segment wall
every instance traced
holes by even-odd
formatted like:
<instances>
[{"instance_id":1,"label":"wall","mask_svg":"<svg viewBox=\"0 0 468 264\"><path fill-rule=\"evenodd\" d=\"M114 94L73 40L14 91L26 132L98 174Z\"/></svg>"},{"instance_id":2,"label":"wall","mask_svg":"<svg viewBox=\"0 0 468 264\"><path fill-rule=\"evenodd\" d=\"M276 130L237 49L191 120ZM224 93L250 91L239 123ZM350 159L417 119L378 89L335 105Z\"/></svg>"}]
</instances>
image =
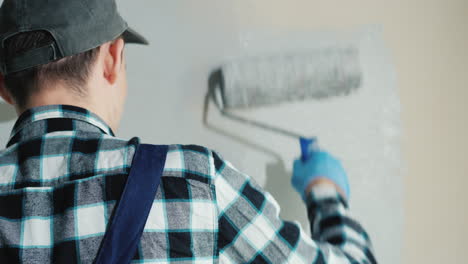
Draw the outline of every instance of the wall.
<instances>
[{"instance_id":1,"label":"wall","mask_svg":"<svg viewBox=\"0 0 468 264\"><path fill-rule=\"evenodd\" d=\"M467 82L468 40L467 22L468 2L463 0L359 1L311 1L299 0L277 1L271 0L207 1L140 1L121 1L123 13L127 15L131 23L149 35L153 46L146 49L129 47L129 76L131 87L127 113L124 117L121 135L127 137L139 134L147 141L187 143L196 141L220 149L235 163L244 165L249 174L259 175L278 170L249 165L248 159L261 160L265 153L254 151L241 144L235 144L221 136L206 132L200 125L201 115L200 104L203 100L203 93L207 70L239 46L239 35L243 29L260 28L274 28L284 30L346 30L369 24L381 24L386 45L392 53L398 79L398 87L402 103L403 137L403 152L408 171L403 180L405 188L404 203L405 216L403 256L403 263L461 263L465 259L468 213L465 209L468 166L463 151L468 148L468 141L461 136L468 133L467 109L465 100L468 96ZM5 142L12 122L0 124L0 142ZM384 223L368 223L378 232L389 229ZM390 258L399 254L379 251L386 259L381 263L393 263ZM372 212L365 211L363 203L359 202L360 212L367 212L359 218L372 218ZM399 246L391 245L386 250L397 250ZM378 244L385 245L385 238L379 239ZM282 198L297 202L297 198L291 197ZM289 211L294 215L300 209ZM137 67L138 63L149 67ZM152 118L153 122L143 122ZM271 155L265 162L271 161Z\"/></svg>"},{"instance_id":2,"label":"wall","mask_svg":"<svg viewBox=\"0 0 468 264\"><path fill-rule=\"evenodd\" d=\"M282 216L287 219L300 221L305 229L309 229L304 207L297 194L289 187L292 161L299 152L298 142L220 118L215 110L210 108L209 121L213 129L208 129L202 125L203 101L207 88L207 78L211 70L223 62L239 55L273 53L287 49L302 50L333 43L338 40L355 43L364 47L361 58L365 74L363 87L351 97L318 102L312 101L242 112L246 116L278 125L307 135L318 136L322 146L339 156L349 172L353 189L352 202L353 211L367 228L373 238L377 254L383 263L397 263L401 262L402 200L399 161L388 157L398 150L398 143L388 138L386 127L399 129L399 124L392 125L395 111L391 111L391 117L385 117L393 104L386 101L392 101L393 76L378 36L343 31L343 35L325 32L314 33L313 28L274 25L266 23L276 21L271 17L261 18L264 11L258 9L254 1L222 2L209 0L196 3L186 1L172 2L145 2L145 10L133 8L135 3L121 2L123 13L153 42L150 48L128 46L128 59L129 81L131 85L128 105L120 135L126 137L137 135L147 142L164 143L194 143L206 145L218 151L242 171L250 175L275 196L282 207Z\"/></svg>"}]
</instances>

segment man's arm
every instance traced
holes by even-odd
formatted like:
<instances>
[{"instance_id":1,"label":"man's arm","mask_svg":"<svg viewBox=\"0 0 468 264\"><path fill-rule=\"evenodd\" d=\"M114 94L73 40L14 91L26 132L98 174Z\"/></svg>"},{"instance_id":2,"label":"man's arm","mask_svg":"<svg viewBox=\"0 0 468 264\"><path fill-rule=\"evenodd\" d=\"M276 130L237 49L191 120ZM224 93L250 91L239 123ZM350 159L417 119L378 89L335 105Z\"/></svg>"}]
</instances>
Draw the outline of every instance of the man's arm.
<instances>
[{"instance_id":1,"label":"man's arm","mask_svg":"<svg viewBox=\"0 0 468 264\"><path fill-rule=\"evenodd\" d=\"M313 239L306 234L298 223L283 221L279 216L280 209L274 198L260 187L248 176L238 171L228 162L213 153L216 172L215 184L219 215L218 249L221 263L354 263L376 263L371 250L371 243L366 232L359 223L352 219L349 215L346 202L332 183L322 180L308 186L307 194L302 197L306 200Z\"/></svg>"}]
</instances>

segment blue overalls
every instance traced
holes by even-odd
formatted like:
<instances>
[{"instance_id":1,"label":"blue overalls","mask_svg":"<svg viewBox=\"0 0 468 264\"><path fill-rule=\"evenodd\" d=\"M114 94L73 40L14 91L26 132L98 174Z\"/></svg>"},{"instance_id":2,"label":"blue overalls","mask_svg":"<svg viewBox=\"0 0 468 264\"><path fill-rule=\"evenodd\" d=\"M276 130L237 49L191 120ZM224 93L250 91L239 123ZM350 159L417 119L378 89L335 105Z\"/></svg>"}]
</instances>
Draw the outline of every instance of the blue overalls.
<instances>
[{"instance_id":1,"label":"blue overalls","mask_svg":"<svg viewBox=\"0 0 468 264\"><path fill-rule=\"evenodd\" d=\"M101 264L130 263L135 254L149 214L159 186L168 150L168 146L158 145L160 146L142 144L137 149L132 164L131 170L121 197L114 212L104 237L97 256L94 263Z\"/></svg>"}]
</instances>

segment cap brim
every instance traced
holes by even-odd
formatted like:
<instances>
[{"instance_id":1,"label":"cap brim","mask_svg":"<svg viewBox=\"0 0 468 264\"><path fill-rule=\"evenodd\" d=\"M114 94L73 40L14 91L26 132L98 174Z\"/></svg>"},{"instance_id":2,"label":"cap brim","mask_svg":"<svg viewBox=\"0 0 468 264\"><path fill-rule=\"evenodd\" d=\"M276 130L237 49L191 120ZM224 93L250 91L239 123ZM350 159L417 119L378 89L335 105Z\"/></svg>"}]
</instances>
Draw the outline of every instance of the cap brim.
<instances>
[{"instance_id":1,"label":"cap brim","mask_svg":"<svg viewBox=\"0 0 468 264\"><path fill-rule=\"evenodd\" d=\"M126 43L133 43L138 44L149 45L149 41L144 37L140 34L131 28L128 28L122 35Z\"/></svg>"}]
</instances>

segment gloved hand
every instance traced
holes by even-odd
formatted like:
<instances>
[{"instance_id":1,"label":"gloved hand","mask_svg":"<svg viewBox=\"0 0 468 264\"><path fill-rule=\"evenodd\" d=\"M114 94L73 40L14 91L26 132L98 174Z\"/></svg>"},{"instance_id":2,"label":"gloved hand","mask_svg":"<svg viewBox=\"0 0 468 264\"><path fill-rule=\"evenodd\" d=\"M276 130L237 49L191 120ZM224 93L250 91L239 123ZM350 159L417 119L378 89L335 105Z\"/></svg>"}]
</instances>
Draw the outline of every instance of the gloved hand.
<instances>
[{"instance_id":1,"label":"gloved hand","mask_svg":"<svg viewBox=\"0 0 468 264\"><path fill-rule=\"evenodd\" d=\"M328 153L321 150L309 150L309 159L305 161L299 159L294 162L292 185L301 196L305 199L306 189L314 180L321 178L325 178L330 180L336 184L343 191L346 196L345 199L349 198L350 193L350 189L347 175L340 161L338 160Z\"/></svg>"}]
</instances>

